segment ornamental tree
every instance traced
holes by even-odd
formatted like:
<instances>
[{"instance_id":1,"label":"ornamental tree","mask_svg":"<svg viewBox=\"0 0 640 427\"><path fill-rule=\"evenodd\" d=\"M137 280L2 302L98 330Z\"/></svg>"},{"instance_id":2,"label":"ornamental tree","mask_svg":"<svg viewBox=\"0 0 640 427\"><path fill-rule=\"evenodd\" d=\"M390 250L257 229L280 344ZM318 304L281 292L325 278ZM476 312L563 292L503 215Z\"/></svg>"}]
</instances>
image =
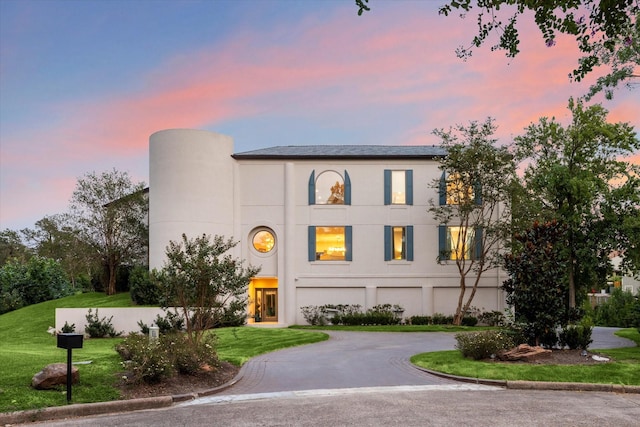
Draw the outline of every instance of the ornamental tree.
<instances>
[{"instance_id":1,"label":"ornamental tree","mask_svg":"<svg viewBox=\"0 0 640 427\"><path fill-rule=\"evenodd\" d=\"M432 186L438 190L440 197L438 202L431 200L429 210L439 225L441 243L445 239L449 244L441 249L437 259L440 264L454 264L459 274L459 295L453 324L460 325L474 298L483 273L499 266L501 259L500 252L508 242L511 231L511 199L512 188L517 181L515 162L507 147L496 146L497 140L492 137L497 127L489 117L484 123L472 122L467 127L459 125L448 130L435 130L434 134L441 138L441 145L448 154L439 161L443 176L433 181Z\"/></svg>"},{"instance_id":2,"label":"ornamental tree","mask_svg":"<svg viewBox=\"0 0 640 427\"><path fill-rule=\"evenodd\" d=\"M195 348L201 343L205 330L220 324L226 309L231 308L246 311L248 297L248 287L252 278L261 270L253 266L243 267L243 261L233 258L228 252L238 244L230 239L226 240L221 236L214 236L213 241L209 235L203 235L190 240L184 233L180 242L170 241L166 249L166 260L160 272L154 272L160 291L163 308L174 307L176 313L185 319L186 328L190 343Z\"/></svg>"}]
</instances>

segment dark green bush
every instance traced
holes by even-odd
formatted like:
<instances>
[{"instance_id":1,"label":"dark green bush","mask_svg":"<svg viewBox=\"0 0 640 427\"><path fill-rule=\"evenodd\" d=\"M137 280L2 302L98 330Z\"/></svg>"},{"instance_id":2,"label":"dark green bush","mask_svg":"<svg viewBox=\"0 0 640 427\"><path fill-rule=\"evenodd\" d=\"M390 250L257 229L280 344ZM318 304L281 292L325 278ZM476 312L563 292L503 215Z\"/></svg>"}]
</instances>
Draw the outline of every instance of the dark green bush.
<instances>
[{"instance_id":1,"label":"dark green bush","mask_svg":"<svg viewBox=\"0 0 640 427\"><path fill-rule=\"evenodd\" d=\"M64 333L75 333L75 324L71 324L70 326L66 320L65 323L61 329L61 332Z\"/></svg>"},{"instance_id":2,"label":"dark green bush","mask_svg":"<svg viewBox=\"0 0 640 427\"><path fill-rule=\"evenodd\" d=\"M477 325L478 321L478 320L476 317L472 316L465 316L462 318L461 325L464 326L470 326L472 327Z\"/></svg>"},{"instance_id":3,"label":"dark green bush","mask_svg":"<svg viewBox=\"0 0 640 427\"><path fill-rule=\"evenodd\" d=\"M92 338L114 337L119 336L123 333L121 332L116 332L112 324L113 315L109 318L104 317L100 320L99 316L97 308L94 314L90 308L88 313L85 317L87 321L85 328L85 332Z\"/></svg>"},{"instance_id":4,"label":"dark green bush","mask_svg":"<svg viewBox=\"0 0 640 427\"><path fill-rule=\"evenodd\" d=\"M500 330L486 330L488 331L470 332L461 333L454 335L457 342L456 349L460 350L462 354L465 358L471 358L475 360L479 360L488 358L502 350L508 349L514 346L511 336Z\"/></svg>"},{"instance_id":5,"label":"dark green bush","mask_svg":"<svg viewBox=\"0 0 640 427\"><path fill-rule=\"evenodd\" d=\"M505 317L504 313L500 311L495 310L488 312L484 312L480 314L478 319L480 323L485 324L488 326L503 326L505 321Z\"/></svg>"},{"instance_id":6,"label":"dark green bush","mask_svg":"<svg viewBox=\"0 0 640 427\"><path fill-rule=\"evenodd\" d=\"M579 324L581 325L568 325L563 328L559 334L559 344L561 348L566 346L570 349L587 349L589 345L594 341L591 339L593 327L589 325Z\"/></svg>"},{"instance_id":7,"label":"dark green bush","mask_svg":"<svg viewBox=\"0 0 640 427\"><path fill-rule=\"evenodd\" d=\"M413 325L430 325L431 323L431 317L429 316L411 316L409 320L410 324Z\"/></svg>"},{"instance_id":8,"label":"dark green bush","mask_svg":"<svg viewBox=\"0 0 640 427\"><path fill-rule=\"evenodd\" d=\"M147 268L143 267L136 267L131 272L129 279L130 295L133 302L138 305L160 305L160 290L156 282L151 277Z\"/></svg>"},{"instance_id":9,"label":"dark green bush","mask_svg":"<svg viewBox=\"0 0 640 427\"><path fill-rule=\"evenodd\" d=\"M432 316L432 323L435 325L449 325L453 324L453 317L452 315L448 315L448 316L441 313L434 313Z\"/></svg>"},{"instance_id":10,"label":"dark green bush","mask_svg":"<svg viewBox=\"0 0 640 427\"><path fill-rule=\"evenodd\" d=\"M623 291L619 288L614 288L609 298L604 302L595 308L594 321L596 325L600 326L619 327L623 328L635 326L640 320L640 301L630 291Z\"/></svg>"}]
</instances>

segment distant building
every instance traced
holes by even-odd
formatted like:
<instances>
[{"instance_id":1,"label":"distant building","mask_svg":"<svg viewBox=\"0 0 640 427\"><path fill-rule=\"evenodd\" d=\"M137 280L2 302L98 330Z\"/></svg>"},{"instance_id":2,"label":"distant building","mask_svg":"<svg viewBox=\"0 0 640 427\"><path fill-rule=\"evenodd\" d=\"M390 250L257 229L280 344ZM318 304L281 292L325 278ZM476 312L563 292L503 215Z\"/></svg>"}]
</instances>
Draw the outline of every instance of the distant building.
<instances>
[{"instance_id":1,"label":"distant building","mask_svg":"<svg viewBox=\"0 0 640 427\"><path fill-rule=\"evenodd\" d=\"M280 325L305 324L300 308L309 305L338 304L360 304L365 310L381 303L398 304L405 308L404 316L454 313L459 295L459 276L454 261L447 265L437 264L437 257L446 249L452 257L474 255L458 253L452 245L459 230L438 225L428 211L430 199L441 200L431 183L441 176L437 159L445 154L441 148L429 146L279 146L234 154L232 137L206 131L177 129L157 132L150 137L149 252L151 269L161 267L165 259L165 248L170 240L179 240L183 232L190 238L203 234L229 236L240 243L233 254L262 269L249 286L250 314L259 314L261 321ZM488 310L504 310L504 295L500 287L505 277L498 269L484 274L472 305Z\"/></svg>"},{"instance_id":2,"label":"distant building","mask_svg":"<svg viewBox=\"0 0 640 427\"><path fill-rule=\"evenodd\" d=\"M622 264L622 256L616 255L611 260L613 265L614 275L620 278L620 283L612 283L613 286L617 286L621 287L623 291L630 291L633 295L637 295L640 290L640 278L637 276L634 277L630 272L624 272L621 266Z\"/></svg>"}]
</instances>

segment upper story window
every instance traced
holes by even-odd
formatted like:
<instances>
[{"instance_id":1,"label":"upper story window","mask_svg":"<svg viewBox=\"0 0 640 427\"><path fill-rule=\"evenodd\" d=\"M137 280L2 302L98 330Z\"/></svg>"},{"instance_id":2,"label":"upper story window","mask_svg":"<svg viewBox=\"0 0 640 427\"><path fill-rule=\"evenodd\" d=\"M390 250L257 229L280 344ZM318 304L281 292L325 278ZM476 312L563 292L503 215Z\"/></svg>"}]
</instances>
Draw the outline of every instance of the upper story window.
<instances>
[{"instance_id":1,"label":"upper story window","mask_svg":"<svg viewBox=\"0 0 640 427\"><path fill-rule=\"evenodd\" d=\"M309 248L309 261L352 261L352 256L351 252L352 244L352 226L309 226L308 232Z\"/></svg>"},{"instance_id":2,"label":"upper story window","mask_svg":"<svg viewBox=\"0 0 640 427\"><path fill-rule=\"evenodd\" d=\"M441 225L439 228L439 254L440 260L462 260L477 259L481 256L482 250L482 228L475 229L467 227L449 226Z\"/></svg>"},{"instance_id":3,"label":"upper story window","mask_svg":"<svg viewBox=\"0 0 640 427\"><path fill-rule=\"evenodd\" d=\"M317 175L316 179L315 169L311 174L309 181L309 204L342 204L351 205L351 185L349 176L346 170L344 172L344 177L337 172L332 170L323 171Z\"/></svg>"},{"instance_id":4,"label":"upper story window","mask_svg":"<svg viewBox=\"0 0 640 427\"><path fill-rule=\"evenodd\" d=\"M472 185L459 174L458 173L446 174L444 171L441 176L439 194L440 192L440 205L457 205L472 202L479 205L481 204L481 193L479 184Z\"/></svg>"},{"instance_id":5,"label":"upper story window","mask_svg":"<svg viewBox=\"0 0 640 427\"><path fill-rule=\"evenodd\" d=\"M413 170L384 170L384 201L385 205L397 204L402 205L413 205Z\"/></svg>"},{"instance_id":6,"label":"upper story window","mask_svg":"<svg viewBox=\"0 0 640 427\"><path fill-rule=\"evenodd\" d=\"M385 256L385 261L400 260L413 261L413 226L385 226L384 230Z\"/></svg>"}]
</instances>

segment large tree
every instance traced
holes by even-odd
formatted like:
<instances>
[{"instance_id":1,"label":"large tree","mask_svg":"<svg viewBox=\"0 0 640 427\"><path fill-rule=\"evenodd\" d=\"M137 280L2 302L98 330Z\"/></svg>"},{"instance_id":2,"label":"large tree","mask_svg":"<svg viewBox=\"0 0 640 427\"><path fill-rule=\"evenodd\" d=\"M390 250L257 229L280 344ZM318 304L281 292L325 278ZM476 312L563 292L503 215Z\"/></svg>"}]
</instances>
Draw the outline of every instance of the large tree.
<instances>
[{"instance_id":1,"label":"large tree","mask_svg":"<svg viewBox=\"0 0 640 427\"><path fill-rule=\"evenodd\" d=\"M125 263L136 264L144 261L147 252L148 232L147 222L148 202L144 189L145 183L133 183L126 172L120 172L114 169L100 174L89 173L79 178L71 199L71 214L76 222L81 237L91 248L93 253L102 264L108 273L108 277L105 290L108 295L116 294L116 276L118 268Z\"/></svg>"},{"instance_id":2,"label":"large tree","mask_svg":"<svg viewBox=\"0 0 640 427\"><path fill-rule=\"evenodd\" d=\"M574 38L582 57L578 58L576 68L569 74L571 79L579 81L599 66L605 66L609 71L592 86L588 97L602 90L610 97L613 89L621 82L638 77L637 67L640 63L640 41L637 37L640 33L640 2L633 0L602 1L598 0L550 0L544 1L522 0L449 0L439 9L439 13L448 16L457 11L462 11L458 15L463 19L470 16L477 27L477 32L468 46L461 46L456 52L460 58L466 59L472 56L473 50L480 47L491 40L498 40L491 46L491 50L504 51L507 57L514 57L520 53L520 42L519 19L528 19L532 17L539 29L544 43L550 48L554 46L557 34L564 34ZM370 10L369 0L355 0L359 15Z\"/></svg>"},{"instance_id":3,"label":"large tree","mask_svg":"<svg viewBox=\"0 0 640 427\"><path fill-rule=\"evenodd\" d=\"M434 134L441 138L441 146L447 150L447 155L441 159L440 167L443 173L441 178L433 182L433 187L438 189L440 197L437 203L432 200L429 209L440 228L440 240L445 242L440 251L438 261L443 264L455 264L459 274L459 294L454 323L459 325L471 305L484 272L498 266L501 261L500 252L510 238L511 211L510 194L516 179L515 161L507 147L497 145L497 140L492 137L497 127L489 117L484 123L472 122L467 127L459 125L448 130L435 130Z\"/></svg>"},{"instance_id":4,"label":"large tree","mask_svg":"<svg viewBox=\"0 0 640 427\"><path fill-rule=\"evenodd\" d=\"M554 219L565 228L564 257L569 293L568 307L576 307L576 293L597 285L603 281L610 266L609 257L612 252L618 251L627 256L627 264L638 272L637 253L639 247L638 236L638 222L640 199L640 167L626 161L625 157L640 149L640 143L632 126L626 123L607 123L607 110L598 105L584 107L582 103L569 100L569 109L573 115L571 123L565 127L554 119L541 118L537 124L531 124L524 135L515 138L518 156L527 163L523 178L526 199L531 207L530 218L545 221Z\"/></svg>"}]
</instances>

